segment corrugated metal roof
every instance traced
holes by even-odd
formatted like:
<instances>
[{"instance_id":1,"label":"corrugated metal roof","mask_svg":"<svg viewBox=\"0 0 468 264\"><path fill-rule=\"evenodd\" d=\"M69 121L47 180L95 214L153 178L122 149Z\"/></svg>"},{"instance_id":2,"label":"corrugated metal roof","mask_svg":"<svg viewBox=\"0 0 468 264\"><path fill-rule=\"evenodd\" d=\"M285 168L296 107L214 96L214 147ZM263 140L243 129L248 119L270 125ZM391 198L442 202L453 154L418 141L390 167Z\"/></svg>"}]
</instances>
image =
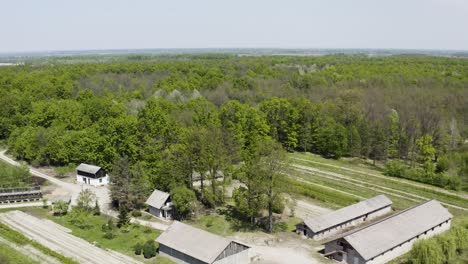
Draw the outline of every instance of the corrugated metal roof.
<instances>
[{"instance_id":1,"label":"corrugated metal roof","mask_svg":"<svg viewBox=\"0 0 468 264\"><path fill-rule=\"evenodd\" d=\"M309 219L307 219L303 222L314 232L319 232L340 224L347 222L353 219L374 211L391 205L392 201L384 195L378 195L378 196L371 198L349 206L340 209L324 215Z\"/></svg>"},{"instance_id":2,"label":"corrugated metal roof","mask_svg":"<svg viewBox=\"0 0 468 264\"><path fill-rule=\"evenodd\" d=\"M101 168L101 167L93 165L85 164L86 163L81 163L77 168L77 170L93 174L97 173Z\"/></svg>"},{"instance_id":3,"label":"corrugated metal roof","mask_svg":"<svg viewBox=\"0 0 468 264\"><path fill-rule=\"evenodd\" d=\"M146 203L147 204L155 208L160 209L162 208L169 197L170 194L169 193L158 190L154 190L153 192L147 200Z\"/></svg>"},{"instance_id":4,"label":"corrugated metal roof","mask_svg":"<svg viewBox=\"0 0 468 264\"><path fill-rule=\"evenodd\" d=\"M405 242L446 221L453 217L437 200L431 200L398 213L365 227L354 230L342 236L366 261L379 255L384 252Z\"/></svg>"},{"instance_id":5,"label":"corrugated metal roof","mask_svg":"<svg viewBox=\"0 0 468 264\"><path fill-rule=\"evenodd\" d=\"M192 257L207 263L213 263L216 259L232 241L200 229L195 228L177 221L173 221L175 222L163 233L157 238L157 242L181 252Z\"/></svg>"}]
</instances>

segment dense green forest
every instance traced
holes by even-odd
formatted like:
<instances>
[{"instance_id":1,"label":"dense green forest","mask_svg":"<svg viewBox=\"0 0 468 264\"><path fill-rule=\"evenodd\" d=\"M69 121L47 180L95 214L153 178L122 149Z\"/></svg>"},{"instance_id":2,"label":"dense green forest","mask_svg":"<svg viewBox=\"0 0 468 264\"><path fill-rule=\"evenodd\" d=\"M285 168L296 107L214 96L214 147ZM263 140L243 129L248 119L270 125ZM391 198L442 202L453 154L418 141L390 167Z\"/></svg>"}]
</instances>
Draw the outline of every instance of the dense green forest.
<instances>
[{"instance_id":1,"label":"dense green forest","mask_svg":"<svg viewBox=\"0 0 468 264\"><path fill-rule=\"evenodd\" d=\"M387 163L385 170L389 176L402 177L447 188L468 190L468 59L419 56L368 57L364 56L324 56L320 57L207 55L152 56L132 55L116 62L88 63L73 63L73 58L66 58L62 64L59 60L0 68L0 139L4 141L13 155L34 165L48 164L64 166L73 163L87 162L100 165L111 171L130 176L120 180L131 186L148 186L141 193L131 188L122 192L135 193L135 197L145 195L155 187L169 191L183 182L190 190L195 171L203 178L211 179L219 171L248 179L268 147L273 151L277 148L266 141L277 141L288 151L306 151L316 153L328 158L357 157ZM216 204L221 198L214 183L203 196L209 203ZM129 164L127 170L115 164ZM247 164L241 170L234 164Z\"/></svg>"}]
</instances>

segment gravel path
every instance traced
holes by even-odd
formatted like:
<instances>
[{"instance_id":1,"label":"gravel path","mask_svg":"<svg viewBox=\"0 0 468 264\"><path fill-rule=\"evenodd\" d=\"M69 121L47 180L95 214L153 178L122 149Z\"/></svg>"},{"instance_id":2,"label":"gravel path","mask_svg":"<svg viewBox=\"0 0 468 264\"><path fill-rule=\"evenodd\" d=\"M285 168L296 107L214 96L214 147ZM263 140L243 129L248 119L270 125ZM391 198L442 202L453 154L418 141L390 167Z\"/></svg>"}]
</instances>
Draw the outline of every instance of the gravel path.
<instances>
[{"instance_id":1,"label":"gravel path","mask_svg":"<svg viewBox=\"0 0 468 264\"><path fill-rule=\"evenodd\" d=\"M96 187L79 183L73 183L62 181L54 177L45 174L29 166L31 174L45 179L62 188L68 192L71 196L71 205L76 205L76 200L80 192L84 189L91 189L95 193L99 203L102 213L113 217L117 218L118 213L110 209L110 199L109 190L108 186L102 186ZM167 229L170 223L166 224L163 223L146 221L133 218L130 219L131 223L139 223L139 224L163 231ZM10 164L16 166L21 165L16 161L12 159L5 155L6 150L2 150L4 151L0 151L0 159L1 159Z\"/></svg>"},{"instance_id":2,"label":"gravel path","mask_svg":"<svg viewBox=\"0 0 468 264\"><path fill-rule=\"evenodd\" d=\"M15 203L6 203L0 204L0 209L16 208L29 207L39 207L44 205L45 204L41 201L39 202L33 202ZM49 202L46 204L51 205L51 203Z\"/></svg>"},{"instance_id":3,"label":"gravel path","mask_svg":"<svg viewBox=\"0 0 468 264\"><path fill-rule=\"evenodd\" d=\"M141 263L132 258L111 250L105 250L97 247L82 239L69 234L63 230L48 222L19 211L12 211L0 215L0 220L14 229L24 234L24 235L65 256L74 259L80 263L99 264L103 263L110 264L136 264Z\"/></svg>"}]
</instances>

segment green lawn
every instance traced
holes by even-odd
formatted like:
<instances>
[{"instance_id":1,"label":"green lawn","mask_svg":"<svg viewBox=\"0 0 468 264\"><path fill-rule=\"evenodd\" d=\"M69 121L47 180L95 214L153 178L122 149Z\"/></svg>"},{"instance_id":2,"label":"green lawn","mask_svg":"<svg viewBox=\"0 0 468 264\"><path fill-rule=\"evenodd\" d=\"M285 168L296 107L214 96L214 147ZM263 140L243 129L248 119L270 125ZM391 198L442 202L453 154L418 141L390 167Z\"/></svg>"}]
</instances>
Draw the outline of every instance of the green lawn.
<instances>
[{"instance_id":1,"label":"green lawn","mask_svg":"<svg viewBox=\"0 0 468 264\"><path fill-rule=\"evenodd\" d=\"M114 238L108 239L104 237L105 233L101 230L103 225L107 224L109 218L105 216L97 216L89 215L85 217L85 221L90 224L90 228L82 229L70 223L68 216L56 217L58 216L49 216L50 219L72 230L72 234L78 237L80 237L100 247L111 249L127 255L134 256L133 246L138 243L145 243L148 239L155 240L160 235L160 231L140 225L132 224L128 227L128 232L123 232L116 227L113 228Z\"/></svg>"},{"instance_id":2,"label":"green lawn","mask_svg":"<svg viewBox=\"0 0 468 264\"><path fill-rule=\"evenodd\" d=\"M0 263L3 264L39 264L39 262L35 261L27 256L16 250L8 245L1 242L0 243Z\"/></svg>"},{"instance_id":3,"label":"green lawn","mask_svg":"<svg viewBox=\"0 0 468 264\"><path fill-rule=\"evenodd\" d=\"M190 224L194 226L199 228L221 236L228 236L233 234L234 232L233 228L230 222L227 220L225 215L211 214L209 215L204 215L195 220L189 221Z\"/></svg>"}]
</instances>

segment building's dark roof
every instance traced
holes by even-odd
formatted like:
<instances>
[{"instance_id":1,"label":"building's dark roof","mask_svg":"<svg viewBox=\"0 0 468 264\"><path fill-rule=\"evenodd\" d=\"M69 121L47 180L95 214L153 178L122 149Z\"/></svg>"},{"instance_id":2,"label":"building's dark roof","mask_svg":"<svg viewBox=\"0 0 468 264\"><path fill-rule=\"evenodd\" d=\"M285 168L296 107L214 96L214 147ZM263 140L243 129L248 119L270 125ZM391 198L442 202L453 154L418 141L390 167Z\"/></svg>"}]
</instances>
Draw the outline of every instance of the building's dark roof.
<instances>
[{"instance_id":1,"label":"building's dark roof","mask_svg":"<svg viewBox=\"0 0 468 264\"><path fill-rule=\"evenodd\" d=\"M93 165L85 164L86 163L81 163L77 168L76 170L79 171L86 172L92 174L96 174L101 168L101 167Z\"/></svg>"},{"instance_id":2,"label":"building's dark roof","mask_svg":"<svg viewBox=\"0 0 468 264\"><path fill-rule=\"evenodd\" d=\"M343 238L366 260L373 258L411 239L452 218L452 215L438 201L431 200L395 214L367 226L350 231L335 239Z\"/></svg>"},{"instance_id":3,"label":"building's dark roof","mask_svg":"<svg viewBox=\"0 0 468 264\"><path fill-rule=\"evenodd\" d=\"M380 195L360 202L320 216L313 218L304 220L304 224L307 225L314 233L320 232L349 221L382 208L392 205L392 201L384 195Z\"/></svg>"}]
</instances>

